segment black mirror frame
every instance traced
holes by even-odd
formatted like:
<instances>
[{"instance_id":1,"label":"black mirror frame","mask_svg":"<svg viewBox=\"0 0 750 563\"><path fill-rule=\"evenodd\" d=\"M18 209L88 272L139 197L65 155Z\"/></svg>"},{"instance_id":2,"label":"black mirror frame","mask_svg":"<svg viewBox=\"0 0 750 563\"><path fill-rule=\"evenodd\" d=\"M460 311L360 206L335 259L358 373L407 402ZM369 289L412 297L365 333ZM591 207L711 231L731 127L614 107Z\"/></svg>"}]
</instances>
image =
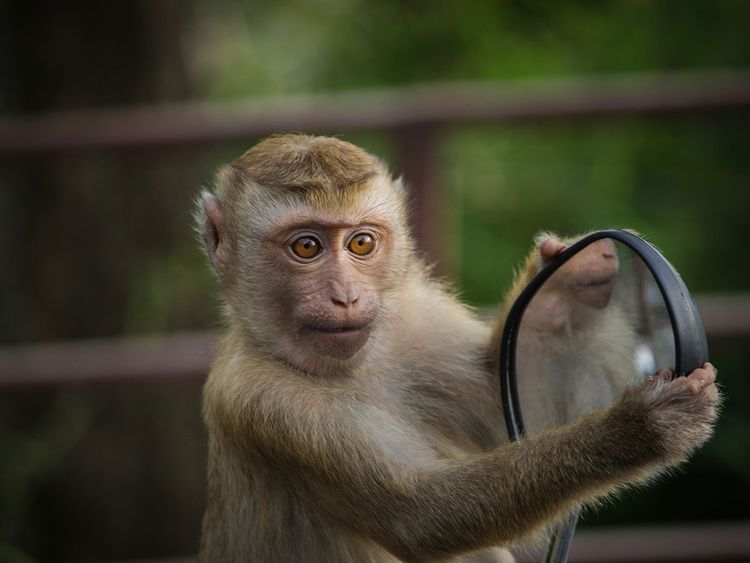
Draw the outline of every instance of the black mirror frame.
<instances>
[{"instance_id":1,"label":"black mirror frame","mask_svg":"<svg viewBox=\"0 0 750 563\"><path fill-rule=\"evenodd\" d=\"M643 260L653 276L664 300L673 330L675 346L675 373L680 376L699 367L708 361L708 346L701 318L695 305L685 285L677 271L655 247L642 238L628 231L616 229L609 229L591 233L569 247L539 271L519 295L509 310L503 330L499 353L501 397L508 434L511 441L519 440L525 432L516 382L515 363L516 343L521 321L526 307L549 277L583 248L600 239L609 238L624 244ZM545 561L549 563L566 563L579 514L575 510L558 529L551 541Z\"/></svg>"}]
</instances>

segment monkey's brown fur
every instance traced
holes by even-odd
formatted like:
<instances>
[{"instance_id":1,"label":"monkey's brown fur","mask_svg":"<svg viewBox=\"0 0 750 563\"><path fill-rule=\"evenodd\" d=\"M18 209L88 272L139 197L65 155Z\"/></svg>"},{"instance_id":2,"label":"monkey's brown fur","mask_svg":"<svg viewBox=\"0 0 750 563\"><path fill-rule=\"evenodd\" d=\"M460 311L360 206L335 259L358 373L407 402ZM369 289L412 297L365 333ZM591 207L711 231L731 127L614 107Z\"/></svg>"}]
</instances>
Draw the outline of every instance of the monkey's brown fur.
<instances>
[{"instance_id":1,"label":"monkey's brown fur","mask_svg":"<svg viewBox=\"0 0 750 563\"><path fill-rule=\"evenodd\" d=\"M711 365L675 382L659 377L628 391L610 410L594 413L567 427L540 433L518 443L507 444L495 376L491 371L492 331L440 284L432 280L417 257L406 226L404 192L376 158L342 140L283 134L263 141L218 173L214 195L204 193L198 218L208 254L225 298L227 328L204 392L204 415L209 434L208 496L200 554L201 562L255 562L513 561L503 546L529 535L572 508L681 461L709 437L718 399ZM313 237L323 250L309 261L289 251L300 237ZM364 232L376 242L375 250L363 257L351 252L351 236ZM519 287L542 265L535 248Z\"/></svg>"}]
</instances>

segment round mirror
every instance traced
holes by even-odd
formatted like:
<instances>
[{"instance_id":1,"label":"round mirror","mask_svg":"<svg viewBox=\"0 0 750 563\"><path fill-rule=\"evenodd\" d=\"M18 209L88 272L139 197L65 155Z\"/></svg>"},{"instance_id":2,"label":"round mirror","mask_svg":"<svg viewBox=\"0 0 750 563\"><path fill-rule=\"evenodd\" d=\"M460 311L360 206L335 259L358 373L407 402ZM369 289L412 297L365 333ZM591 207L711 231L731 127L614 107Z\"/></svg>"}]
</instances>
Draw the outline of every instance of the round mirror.
<instances>
[{"instance_id":1,"label":"round mirror","mask_svg":"<svg viewBox=\"0 0 750 563\"><path fill-rule=\"evenodd\" d=\"M668 311L653 275L636 253L620 242L605 238L593 242L579 251L548 277L528 303L522 315L517 337L515 374L520 407L527 433L566 424L585 414L610 406L627 386L662 369L675 367L675 347Z\"/></svg>"},{"instance_id":2,"label":"round mirror","mask_svg":"<svg viewBox=\"0 0 750 563\"><path fill-rule=\"evenodd\" d=\"M509 436L515 441L525 434L565 425L588 413L609 407L628 386L667 367L680 376L704 364L708 359L706 339L700 318L685 286L676 271L656 249L638 236L626 231L610 230L593 233L577 242L544 267L522 292L509 311L501 343L500 357L502 396ZM566 562L577 517L574 513L553 538L546 561Z\"/></svg>"}]
</instances>

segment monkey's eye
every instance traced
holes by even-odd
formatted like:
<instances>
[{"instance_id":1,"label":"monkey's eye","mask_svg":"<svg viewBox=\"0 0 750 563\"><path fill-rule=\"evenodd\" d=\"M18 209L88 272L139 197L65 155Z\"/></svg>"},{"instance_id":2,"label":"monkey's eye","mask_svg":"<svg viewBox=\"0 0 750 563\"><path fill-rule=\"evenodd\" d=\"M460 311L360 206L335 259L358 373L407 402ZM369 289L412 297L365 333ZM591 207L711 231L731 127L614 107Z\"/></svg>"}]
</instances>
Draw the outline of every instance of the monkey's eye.
<instances>
[{"instance_id":1,"label":"monkey's eye","mask_svg":"<svg viewBox=\"0 0 750 563\"><path fill-rule=\"evenodd\" d=\"M347 248L356 255L363 256L369 254L374 250L376 243L374 237L367 233L359 233L352 238L348 243Z\"/></svg>"},{"instance_id":2,"label":"monkey's eye","mask_svg":"<svg viewBox=\"0 0 750 563\"><path fill-rule=\"evenodd\" d=\"M293 253L297 256L304 259L311 259L320 253L321 249L321 243L316 239L309 236L303 236L293 241L290 247Z\"/></svg>"}]
</instances>

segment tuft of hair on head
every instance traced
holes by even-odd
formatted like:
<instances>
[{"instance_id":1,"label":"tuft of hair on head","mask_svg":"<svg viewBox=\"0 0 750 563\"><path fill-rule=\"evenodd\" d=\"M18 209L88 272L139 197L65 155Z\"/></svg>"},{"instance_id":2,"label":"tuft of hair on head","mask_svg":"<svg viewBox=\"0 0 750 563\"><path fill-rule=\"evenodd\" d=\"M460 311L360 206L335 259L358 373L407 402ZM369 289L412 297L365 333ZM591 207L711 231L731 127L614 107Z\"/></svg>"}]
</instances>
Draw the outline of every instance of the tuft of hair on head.
<instances>
[{"instance_id":1,"label":"tuft of hair on head","mask_svg":"<svg viewBox=\"0 0 750 563\"><path fill-rule=\"evenodd\" d=\"M331 137L320 137L297 133L275 134L262 140L234 161L231 165L240 171L251 181L268 188L304 189L312 187L332 191L338 191L352 185L359 184L370 178L380 174L388 174L385 165L376 157L356 146L340 139Z\"/></svg>"}]
</instances>

